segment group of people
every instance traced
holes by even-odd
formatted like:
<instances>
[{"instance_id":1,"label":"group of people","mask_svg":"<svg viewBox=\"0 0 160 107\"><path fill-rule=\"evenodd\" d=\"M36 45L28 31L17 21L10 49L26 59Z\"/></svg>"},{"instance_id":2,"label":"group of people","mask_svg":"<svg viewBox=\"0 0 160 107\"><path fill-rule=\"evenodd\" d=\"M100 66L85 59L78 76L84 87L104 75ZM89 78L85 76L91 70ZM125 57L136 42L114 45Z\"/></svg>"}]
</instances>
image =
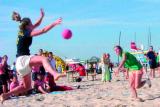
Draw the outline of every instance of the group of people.
<instances>
[{"instance_id":1,"label":"group of people","mask_svg":"<svg viewBox=\"0 0 160 107\"><path fill-rule=\"evenodd\" d=\"M43 66L45 70L46 71L51 74L54 78L54 80L58 80L60 77L64 77L65 75L58 73L51 65L48 58L43 56L37 55L30 55L30 51L29 47L31 46L33 37L39 36L47 32L56 26L62 23L62 18L59 18L47 26L39 30L36 30L36 29L41 23L44 17L44 12L42 8L40 11L40 17L37 21L37 22L33 24L30 18L24 17L25 18L21 18L20 14L17 12L13 12L12 17L13 20L20 23L19 28L19 30L17 38L17 46L16 65L16 69L18 73L22 78L22 85L17 86L17 87L10 91L5 93L2 93L0 98L2 102L7 99L12 95L17 95L21 93L23 93L31 89L31 71L32 67L41 66Z\"/></svg>"},{"instance_id":2,"label":"group of people","mask_svg":"<svg viewBox=\"0 0 160 107\"><path fill-rule=\"evenodd\" d=\"M28 91L28 93L32 92L33 93L44 93L42 94L48 93L54 91L59 91L72 90L72 88L71 87L63 86L59 86L55 84L54 78L51 74L46 71L45 70L43 66L34 66L31 68L32 82L32 86L31 90ZM0 65L0 87L1 91L0 93L6 93L13 90L14 89L19 86L24 84L23 83L22 81L19 77L18 79L19 75L19 74L16 69L16 66L15 61L12 66L9 66L7 63L8 58L7 55L5 55L1 58ZM34 55L47 57L52 68L57 70L56 65L56 63L54 59L53 58L53 53L51 52L48 53L48 55L44 54L42 49L40 49L38 54L36 54ZM26 93L21 93L17 95L28 94Z\"/></svg>"},{"instance_id":3,"label":"group of people","mask_svg":"<svg viewBox=\"0 0 160 107\"><path fill-rule=\"evenodd\" d=\"M0 97L1 102L5 101L7 99L11 96L14 95L18 95L25 92L29 91L32 87L31 82L32 84L31 75L31 71L33 71L33 75L34 87L39 91L43 93L46 93L52 90L52 86L56 86L54 80L57 80L62 77L66 76L65 74L61 74L57 72L50 62L51 62L50 57L48 57L41 55L30 55L30 51L29 47L31 46L33 37L39 36L47 32L56 26L61 24L62 22L62 18L59 18L47 26L39 30L35 30L41 23L44 17L44 12L42 8L40 11L40 17L37 21L37 22L33 24L30 18L25 17L21 18L20 14L16 12L13 12L12 17L13 20L20 23L19 30L17 38L17 51L15 67L17 72L22 79L21 83L17 83L17 77L13 76L12 80L13 84L17 87L15 87L9 91L7 91L6 81L4 81L4 75L6 75L3 71L6 65L6 61L7 59L6 57L2 58L2 60L0 66L1 69L0 74L1 81L3 81L2 88L3 86L3 92ZM122 60L119 65L117 69L115 70L115 74L118 75L119 71L123 68L127 69L127 72L129 72L129 82L132 95L133 98L139 101L143 100L137 96L137 88L141 88L147 82L150 88L151 86L150 78L144 81L141 81L143 73L143 69L142 65L136 58L136 57L128 52L126 52L120 47L122 46L115 46L114 49L115 53L122 58ZM109 72L109 67L110 58L109 54L103 54L101 59L102 73L102 81L110 81L111 79L111 75ZM146 54L147 57L151 66L151 69L155 67L153 63L155 63L150 59L154 57L150 54ZM45 75L47 75L44 80L46 80L45 83L42 81L44 77L44 74L40 68L46 71ZM152 76L153 78L154 76L154 71L153 69ZM50 83L52 83L52 85L50 88Z\"/></svg>"}]
</instances>

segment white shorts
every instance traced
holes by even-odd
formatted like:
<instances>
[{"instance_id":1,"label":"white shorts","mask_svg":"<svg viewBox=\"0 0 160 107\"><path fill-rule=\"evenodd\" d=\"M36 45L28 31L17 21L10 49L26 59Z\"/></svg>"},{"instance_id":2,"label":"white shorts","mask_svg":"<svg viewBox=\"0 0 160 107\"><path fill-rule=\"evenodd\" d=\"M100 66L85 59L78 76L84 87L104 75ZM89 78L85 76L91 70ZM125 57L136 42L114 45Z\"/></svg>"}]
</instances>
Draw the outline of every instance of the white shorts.
<instances>
[{"instance_id":1,"label":"white shorts","mask_svg":"<svg viewBox=\"0 0 160 107\"><path fill-rule=\"evenodd\" d=\"M17 58L16 63L16 69L20 76L23 77L28 74L31 73L31 68L29 64L30 60L30 58L34 55L23 55L25 56L21 56Z\"/></svg>"}]
</instances>

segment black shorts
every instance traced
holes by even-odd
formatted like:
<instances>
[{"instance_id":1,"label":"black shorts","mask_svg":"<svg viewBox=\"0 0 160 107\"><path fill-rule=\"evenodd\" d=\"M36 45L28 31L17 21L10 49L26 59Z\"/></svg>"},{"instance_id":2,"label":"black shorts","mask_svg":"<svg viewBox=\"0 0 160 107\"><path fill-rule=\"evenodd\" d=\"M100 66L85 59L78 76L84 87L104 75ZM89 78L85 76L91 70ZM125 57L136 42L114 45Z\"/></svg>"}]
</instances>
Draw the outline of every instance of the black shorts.
<instances>
[{"instance_id":1,"label":"black shorts","mask_svg":"<svg viewBox=\"0 0 160 107\"><path fill-rule=\"evenodd\" d=\"M160 62L158 62L157 65L157 67L160 67Z\"/></svg>"},{"instance_id":2,"label":"black shorts","mask_svg":"<svg viewBox=\"0 0 160 107\"><path fill-rule=\"evenodd\" d=\"M0 77L0 84L5 85L7 85L7 78L5 74L1 74Z\"/></svg>"},{"instance_id":3,"label":"black shorts","mask_svg":"<svg viewBox=\"0 0 160 107\"><path fill-rule=\"evenodd\" d=\"M157 64L156 61L151 61L153 62L149 62L150 69L154 69L157 68Z\"/></svg>"}]
</instances>

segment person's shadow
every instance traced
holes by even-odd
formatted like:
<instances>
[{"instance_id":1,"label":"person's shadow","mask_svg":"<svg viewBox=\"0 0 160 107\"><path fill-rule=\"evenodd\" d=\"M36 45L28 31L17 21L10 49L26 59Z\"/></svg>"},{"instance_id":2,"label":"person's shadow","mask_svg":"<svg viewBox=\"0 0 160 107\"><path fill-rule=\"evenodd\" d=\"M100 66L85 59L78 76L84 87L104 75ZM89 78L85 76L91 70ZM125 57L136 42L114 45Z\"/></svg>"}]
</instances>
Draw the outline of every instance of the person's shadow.
<instances>
[{"instance_id":1,"label":"person's shadow","mask_svg":"<svg viewBox=\"0 0 160 107\"><path fill-rule=\"evenodd\" d=\"M158 98L160 98L160 94L155 94L157 95L148 95L152 98L148 98L144 100L154 100Z\"/></svg>"}]
</instances>

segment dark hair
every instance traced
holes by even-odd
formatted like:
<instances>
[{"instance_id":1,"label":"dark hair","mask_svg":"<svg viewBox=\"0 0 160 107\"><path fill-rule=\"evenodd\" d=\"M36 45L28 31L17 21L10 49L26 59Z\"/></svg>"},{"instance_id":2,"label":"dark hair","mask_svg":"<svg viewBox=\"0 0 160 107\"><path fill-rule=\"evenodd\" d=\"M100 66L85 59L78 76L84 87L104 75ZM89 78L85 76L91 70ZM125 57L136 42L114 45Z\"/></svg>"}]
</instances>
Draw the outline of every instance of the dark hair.
<instances>
[{"instance_id":1,"label":"dark hair","mask_svg":"<svg viewBox=\"0 0 160 107\"><path fill-rule=\"evenodd\" d=\"M153 46L148 47L151 48L153 49Z\"/></svg>"},{"instance_id":2,"label":"dark hair","mask_svg":"<svg viewBox=\"0 0 160 107\"><path fill-rule=\"evenodd\" d=\"M117 48L122 51L123 51L122 47L118 45L117 45L113 48Z\"/></svg>"},{"instance_id":3,"label":"dark hair","mask_svg":"<svg viewBox=\"0 0 160 107\"><path fill-rule=\"evenodd\" d=\"M43 52L43 49L39 49L39 52Z\"/></svg>"},{"instance_id":4,"label":"dark hair","mask_svg":"<svg viewBox=\"0 0 160 107\"><path fill-rule=\"evenodd\" d=\"M4 55L3 58L5 57L8 58L8 56L6 55Z\"/></svg>"},{"instance_id":5,"label":"dark hair","mask_svg":"<svg viewBox=\"0 0 160 107\"><path fill-rule=\"evenodd\" d=\"M49 54L54 54L51 52L49 52Z\"/></svg>"},{"instance_id":6,"label":"dark hair","mask_svg":"<svg viewBox=\"0 0 160 107\"><path fill-rule=\"evenodd\" d=\"M13 79L15 77L17 80L17 76L18 75L14 74L13 75L12 74L10 78Z\"/></svg>"},{"instance_id":7,"label":"dark hair","mask_svg":"<svg viewBox=\"0 0 160 107\"><path fill-rule=\"evenodd\" d=\"M84 66L80 63L78 63L79 66Z\"/></svg>"},{"instance_id":8,"label":"dark hair","mask_svg":"<svg viewBox=\"0 0 160 107\"><path fill-rule=\"evenodd\" d=\"M12 75L14 79L14 77L17 78L17 75L15 74Z\"/></svg>"},{"instance_id":9,"label":"dark hair","mask_svg":"<svg viewBox=\"0 0 160 107\"><path fill-rule=\"evenodd\" d=\"M14 18L14 16L16 13L17 12L13 12L12 15L12 20L16 20Z\"/></svg>"},{"instance_id":10,"label":"dark hair","mask_svg":"<svg viewBox=\"0 0 160 107\"><path fill-rule=\"evenodd\" d=\"M111 54L107 53L108 57L110 57L110 55Z\"/></svg>"},{"instance_id":11,"label":"dark hair","mask_svg":"<svg viewBox=\"0 0 160 107\"><path fill-rule=\"evenodd\" d=\"M20 30L24 30L28 24L29 25L31 22L32 21L28 18L23 18L21 21L20 27L19 25Z\"/></svg>"},{"instance_id":12,"label":"dark hair","mask_svg":"<svg viewBox=\"0 0 160 107\"><path fill-rule=\"evenodd\" d=\"M123 51L122 47L118 45L117 45L113 48L118 48L118 49Z\"/></svg>"}]
</instances>

